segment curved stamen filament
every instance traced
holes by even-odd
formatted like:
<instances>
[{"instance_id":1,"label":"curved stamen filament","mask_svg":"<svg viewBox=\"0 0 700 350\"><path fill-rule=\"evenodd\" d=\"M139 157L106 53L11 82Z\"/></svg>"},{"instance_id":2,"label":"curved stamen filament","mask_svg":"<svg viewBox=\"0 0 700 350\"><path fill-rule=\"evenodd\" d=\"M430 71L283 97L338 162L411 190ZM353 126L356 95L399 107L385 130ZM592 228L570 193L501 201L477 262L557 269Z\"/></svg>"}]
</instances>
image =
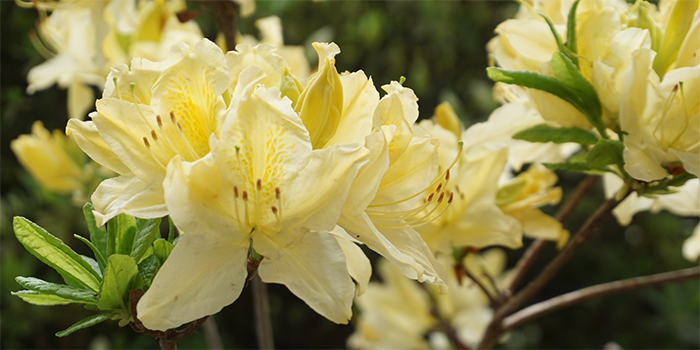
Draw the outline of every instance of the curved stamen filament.
<instances>
[{"instance_id":1,"label":"curved stamen filament","mask_svg":"<svg viewBox=\"0 0 700 350\"><path fill-rule=\"evenodd\" d=\"M438 198L437 202L434 207L425 214L420 217L413 218L407 217L409 218L400 219L400 222L391 224L387 223L375 223L376 227L387 228L416 228L427 224L438 218L448 209L452 202L454 194L450 191L446 204L442 206L445 196L445 192L442 192ZM437 209L442 207L442 209L435 215L433 215Z\"/></svg>"},{"instance_id":2,"label":"curved stamen filament","mask_svg":"<svg viewBox=\"0 0 700 350\"><path fill-rule=\"evenodd\" d=\"M444 185L442 186L446 186L449 180L450 174L450 169L456 164L460 157L463 149L463 141L458 141L459 150L456 156L453 160L451 164L446 168L445 172L438 176L427 186L422 190L415 193L414 194L399 200L387 203L370 204L367 208L373 208L392 205L402 203L412 199L424 193L434 186L441 184L444 179Z\"/></svg>"}]
</instances>

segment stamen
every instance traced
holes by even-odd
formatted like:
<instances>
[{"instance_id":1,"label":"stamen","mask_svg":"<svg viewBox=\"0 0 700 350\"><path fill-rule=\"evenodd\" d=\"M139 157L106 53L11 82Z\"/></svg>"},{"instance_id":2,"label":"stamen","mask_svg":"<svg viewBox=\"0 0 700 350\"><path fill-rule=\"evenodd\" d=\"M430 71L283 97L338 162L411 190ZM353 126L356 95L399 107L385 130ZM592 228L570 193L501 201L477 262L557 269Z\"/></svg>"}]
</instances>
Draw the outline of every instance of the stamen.
<instances>
[{"instance_id":1,"label":"stamen","mask_svg":"<svg viewBox=\"0 0 700 350\"><path fill-rule=\"evenodd\" d=\"M162 120L160 115L157 115L156 118L158 126L162 128L163 125Z\"/></svg>"},{"instance_id":2,"label":"stamen","mask_svg":"<svg viewBox=\"0 0 700 350\"><path fill-rule=\"evenodd\" d=\"M261 179L258 179L256 183L256 187L259 192L261 189Z\"/></svg>"},{"instance_id":3,"label":"stamen","mask_svg":"<svg viewBox=\"0 0 700 350\"><path fill-rule=\"evenodd\" d=\"M145 145L149 148L150 148L150 144L147 138L148 137L143 137L143 141Z\"/></svg>"},{"instance_id":4,"label":"stamen","mask_svg":"<svg viewBox=\"0 0 700 350\"><path fill-rule=\"evenodd\" d=\"M151 130L151 135L155 142L156 140L157 142L158 138L156 132L153 130Z\"/></svg>"},{"instance_id":5,"label":"stamen","mask_svg":"<svg viewBox=\"0 0 700 350\"><path fill-rule=\"evenodd\" d=\"M113 77L113 81L115 88L115 89L120 100L123 100L119 87L117 81L118 83L118 81L117 77Z\"/></svg>"},{"instance_id":6,"label":"stamen","mask_svg":"<svg viewBox=\"0 0 700 350\"><path fill-rule=\"evenodd\" d=\"M233 190L234 194L234 207L236 214L236 220L238 225L241 232L246 232L245 228L244 228L240 219L240 216L238 206L238 199L239 195L238 194L238 190L237 186L234 186Z\"/></svg>"},{"instance_id":7,"label":"stamen","mask_svg":"<svg viewBox=\"0 0 700 350\"><path fill-rule=\"evenodd\" d=\"M249 218L248 209L248 202L247 204L248 199L248 195L247 191L243 191L242 194L242 198L244 202L245 210L244 209L245 219L245 226L247 227L251 227Z\"/></svg>"}]
</instances>

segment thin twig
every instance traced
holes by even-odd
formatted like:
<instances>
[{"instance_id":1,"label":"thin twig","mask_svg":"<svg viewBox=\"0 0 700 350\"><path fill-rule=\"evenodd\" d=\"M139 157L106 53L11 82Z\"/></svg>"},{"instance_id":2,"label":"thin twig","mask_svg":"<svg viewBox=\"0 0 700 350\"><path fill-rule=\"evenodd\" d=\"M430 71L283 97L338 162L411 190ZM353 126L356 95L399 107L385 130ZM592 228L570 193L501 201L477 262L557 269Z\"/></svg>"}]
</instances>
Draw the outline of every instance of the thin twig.
<instances>
[{"instance_id":1,"label":"thin twig","mask_svg":"<svg viewBox=\"0 0 700 350\"><path fill-rule=\"evenodd\" d=\"M621 199L612 198L607 201L592 214L573 236L568 243L559 253L540 273L537 277L526 285L526 287L509 299L499 308L495 311L494 315L485 332L481 342L478 347L480 349L490 349L503 332L501 321L541 290L563 267L573 256L581 246L593 233L597 228L601 221L606 218L619 203L627 197L631 191L629 189Z\"/></svg>"},{"instance_id":2,"label":"thin twig","mask_svg":"<svg viewBox=\"0 0 700 350\"><path fill-rule=\"evenodd\" d=\"M437 320L440 328L447 336L457 350L467 350L472 349L462 342L458 337L456 331L449 321L441 316L438 309L438 303L436 298L434 294L430 292L426 285L422 283L418 283L423 289L428 296L431 304L430 310L430 314Z\"/></svg>"},{"instance_id":3,"label":"thin twig","mask_svg":"<svg viewBox=\"0 0 700 350\"><path fill-rule=\"evenodd\" d=\"M677 282L700 277L700 266L686 269L633 278L605 283L584 288L543 301L527 307L505 318L502 322L502 327L503 331L508 331L544 314L548 313L561 308L595 298L638 289L670 282Z\"/></svg>"},{"instance_id":4,"label":"thin twig","mask_svg":"<svg viewBox=\"0 0 700 350\"><path fill-rule=\"evenodd\" d=\"M258 274L256 274L252 281L252 291L254 308L256 336L258 341L258 345L259 349L274 349L274 342L270 316L268 298L267 285L263 283Z\"/></svg>"},{"instance_id":5,"label":"thin twig","mask_svg":"<svg viewBox=\"0 0 700 350\"><path fill-rule=\"evenodd\" d=\"M466 266L464 266L463 270L465 275L473 281L483 292L488 298L491 304L494 308L500 305L500 300L492 295L491 291L488 290L485 285L481 283L481 282L477 277L472 274Z\"/></svg>"},{"instance_id":6,"label":"thin twig","mask_svg":"<svg viewBox=\"0 0 700 350\"><path fill-rule=\"evenodd\" d=\"M219 350L223 349L222 341L214 317L210 317L204 322L202 326L204 330L204 334L207 345L210 350Z\"/></svg>"},{"instance_id":7,"label":"thin twig","mask_svg":"<svg viewBox=\"0 0 700 350\"><path fill-rule=\"evenodd\" d=\"M507 296L512 295L521 282L529 269L535 261L537 257L544 249L548 241L540 239L533 241L523 255L518 261L514 269L515 273L508 288L505 292ZM554 217L560 222L564 223L572 213L588 192L595 184L600 176L594 175L589 175L579 183L565 203L560 208Z\"/></svg>"}]
</instances>

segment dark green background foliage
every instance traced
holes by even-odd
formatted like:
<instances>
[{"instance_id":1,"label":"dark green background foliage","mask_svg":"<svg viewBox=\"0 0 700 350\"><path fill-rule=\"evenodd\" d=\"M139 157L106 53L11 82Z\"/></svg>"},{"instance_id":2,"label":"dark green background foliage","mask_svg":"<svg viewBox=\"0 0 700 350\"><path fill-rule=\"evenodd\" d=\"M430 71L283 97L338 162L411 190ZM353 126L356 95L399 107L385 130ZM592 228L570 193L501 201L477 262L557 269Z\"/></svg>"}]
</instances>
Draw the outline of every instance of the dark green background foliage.
<instances>
[{"instance_id":1,"label":"dark green background foliage","mask_svg":"<svg viewBox=\"0 0 700 350\"><path fill-rule=\"evenodd\" d=\"M317 59L309 44L313 38L336 41L343 52L336 58L339 71L365 70L378 87L402 76L408 77L404 85L413 88L419 97L421 118L429 118L438 102L449 100L467 125L484 120L496 105L491 98L491 83L486 76L487 59L485 47L498 23L514 15L517 3L502 1L336 1L314 2L292 1L257 1L257 10L253 17L237 21L242 34L256 34L254 19L274 14L282 18L286 44L305 45L309 59ZM89 249L72 237L73 233L87 235L80 208L70 205L70 198L45 192L19 167L8 143L20 134L29 132L33 120L42 120L48 129L64 129L66 120L66 92L55 87L28 97L25 93L27 70L43 61L31 45L27 34L34 25L36 11L20 8L10 1L0 1L2 66L0 108L2 115L0 185L2 193L0 291L2 329L0 343L1 348L157 348L157 343L150 337L117 327L116 322L110 321L59 339L54 333L93 313L75 305L44 307L30 305L9 294L22 288L13 280L15 276L34 276L53 282L61 282L58 275L24 250L14 237L11 227L11 216L22 215L48 229L81 254L90 255ZM691 281L591 301L550 314L515 331L501 347L516 348L600 348L611 340L626 348L699 348L699 282ZM543 299L592 284L693 266L681 257L681 245L697 222L696 218L681 219L669 213L638 214L630 227L621 228L611 219L606 220L599 231L546 289L538 297ZM276 345L280 348L343 348L352 326L335 325L314 312L281 285L270 285L270 302ZM215 316L226 348L255 348L250 289L246 288L236 302ZM603 200L599 186L584 201L566 225L574 231ZM217 24L207 13L201 12L197 20L208 37L215 38ZM180 348L204 348L206 344L201 331L177 343ZM568 194L582 176L559 172L562 186ZM539 268L557 252L550 247L537 263ZM508 253L512 265L520 255L521 250Z\"/></svg>"}]
</instances>

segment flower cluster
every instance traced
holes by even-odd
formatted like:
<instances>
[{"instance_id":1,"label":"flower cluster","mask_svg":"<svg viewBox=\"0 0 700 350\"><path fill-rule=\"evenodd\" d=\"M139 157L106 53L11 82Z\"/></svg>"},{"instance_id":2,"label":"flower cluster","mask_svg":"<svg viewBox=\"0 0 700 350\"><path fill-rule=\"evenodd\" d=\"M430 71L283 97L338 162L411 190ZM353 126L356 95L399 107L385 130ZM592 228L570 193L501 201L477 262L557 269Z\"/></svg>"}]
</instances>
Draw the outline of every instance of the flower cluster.
<instances>
[{"instance_id":1,"label":"flower cluster","mask_svg":"<svg viewBox=\"0 0 700 350\"><path fill-rule=\"evenodd\" d=\"M612 0L539 2L524 2L515 18L504 22L496 28L497 36L487 45L491 56L500 69L490 69L490 76L500 82L521 85L500 87L499 96L510 103L529 103L545 121L550 130L595 130L600 140L568 139L583 145L595 144L585 156L587 162L556 163L557 168L578 171L615 173L627 186L607 175L606 184L610 197L630 187L636 191L615 212L621 224L629 224L632 213L651 208L665 208L683 215L698 216L696 178L700 173L700 106L697 101L700 78L700 21L698 1L662 1L658 7L645 1L637 1L633 4ZM650 202L664 203L665 194L677 191L685 193L675 198L687 198L686 204L666 206ZM615 159L602 160L597 155L607 149ZM695 239L687 242L685 252L700 250L693 247ZM524 138L536 142L535 132ZM697 259L697 254L685 253L689 259ZM534 80L525 81L526 76Z\"/></svg>"},{"instance_id":2,"label":"flower cluster","mask_svg":"<svg viewBox=\"0 0 700 350\"><path fill-rule=\"evenodd\" d=\"M443 212L453 198L446 190L449 170L438 168L438 141L414 124L419 114L414 92L395 81L383 87L387 94L381 100L371 80L361 72L338 74L334 58L340 51L336 44L314 44L320 61L318 72L303 85L271 44L243 45L225 55L213 42L202 40L193 47L179 43L162 63L136 58L131 64L114 67L90 121L70 120L66 130L92 159L120 175L103 182L92 195L97 223L102 224L121 213L149 219L169 215L184 234L138 305L138 318L150 329L165 330L213 313L237 299L246 281L248 259L255 259L262 281L283 284L318 312L335 322L344 323L350 318L356 280L360 294L368 283L371 266L356 243L362 242L394 263L410 278L444 286L445 272L414 228L435 218L424 211Z\"/></svg>"}]
</instances>

